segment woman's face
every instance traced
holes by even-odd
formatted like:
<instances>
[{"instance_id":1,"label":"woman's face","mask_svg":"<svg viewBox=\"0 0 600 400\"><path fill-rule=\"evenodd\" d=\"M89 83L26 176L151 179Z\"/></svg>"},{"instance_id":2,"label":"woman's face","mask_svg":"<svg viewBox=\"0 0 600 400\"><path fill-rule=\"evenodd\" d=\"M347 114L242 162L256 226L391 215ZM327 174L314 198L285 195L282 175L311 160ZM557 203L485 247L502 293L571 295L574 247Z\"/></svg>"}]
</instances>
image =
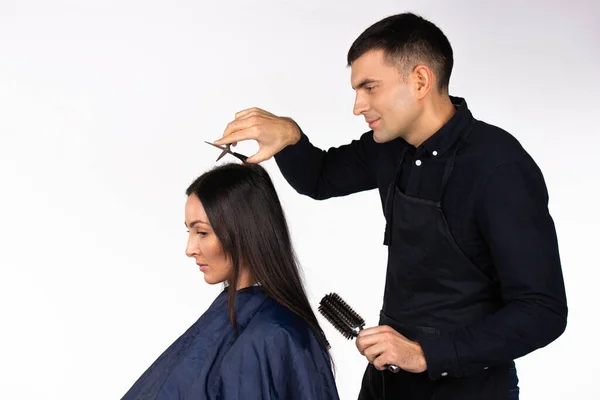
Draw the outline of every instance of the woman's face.
<instances>
[{"instance_id":1,"label":"woman's face","mask_svg":"<svg viewBox=\"0 0 600 400\"><path fill-rule=\"evenodd\" d=\"M198 197L194 193L188 197L185 207L185 224L188 229L189 235L186 250L186 255L195 259L196 263L199 267L200 271L204 273L204 278L207 283L212 284L222 283L229 280L233 272L233 265L231 260L225 253L219 240L211 226L202 204ZM242 263L238 277L237 289L252 286L255 282L250 274L248 268Z\"/></svg>"},{"instance_id":2,"label":"woman's face","mask_svg":"<svg viewBox=\"0 0 600 400\"><path fill-rule=\"evenodd\" d=\"M186 256L194 258L201 272L203 272L205 281L210 284L215 284L223 282L229 279L232 274L233 268L231 260L225 253L219 240L213 230L209 222L202 204L196 195L193 194L188 197L185 207L185 223L189 233L186 251Z\"/></svg>"}]
</instances>

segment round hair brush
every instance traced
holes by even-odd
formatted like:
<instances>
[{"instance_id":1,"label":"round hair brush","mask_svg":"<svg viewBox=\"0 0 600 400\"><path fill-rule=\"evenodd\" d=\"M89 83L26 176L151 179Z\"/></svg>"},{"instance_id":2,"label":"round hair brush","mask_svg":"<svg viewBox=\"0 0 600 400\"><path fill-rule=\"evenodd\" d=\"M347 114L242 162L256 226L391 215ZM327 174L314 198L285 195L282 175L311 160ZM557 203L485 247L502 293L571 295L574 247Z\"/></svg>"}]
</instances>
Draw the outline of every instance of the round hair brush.
<instances>
[{"instance_id":1,"label":"round hair brush","mask_svg":"<svg viewBox=\"0 0 600 400\"><path fill-rule=\"evenodd\" d=\"M364 319L358 314L336 293L330 293L322 298L318 310L342 335L348 339L356 338L361 330L364 329L365 323ZM394 373L398 372L401 369L397 366L391 364L386 366L388 370Z\"/></svg>"}]
</instances>

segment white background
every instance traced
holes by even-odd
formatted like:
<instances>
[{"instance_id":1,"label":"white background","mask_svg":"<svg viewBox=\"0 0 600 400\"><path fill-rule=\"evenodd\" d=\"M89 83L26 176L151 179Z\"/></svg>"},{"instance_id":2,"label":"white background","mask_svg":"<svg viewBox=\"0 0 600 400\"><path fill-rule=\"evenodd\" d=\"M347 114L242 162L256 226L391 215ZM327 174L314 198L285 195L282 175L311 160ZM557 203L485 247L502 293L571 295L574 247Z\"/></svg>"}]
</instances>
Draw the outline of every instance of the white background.
<instances>
[{"instance_id":1,"label":"white background","mask_svg":"<svg viewBox=\"0 0 600 400\"><path fill-rule=\"evenodd\" d=\"M436 23L448 35L456 54L450 94L465 97L475 116L514 133L542 168L549 188L551 213L556 221L570 310L568 329L555 343L517 361L523 399L581 399L600 398L598 383L598 269L599 131L597 126L600 60L599 2L593 1L365 1L281 0L204 2L187 0L65 1L0 0L0 398L5 399L119 399L156 357L204 312L221 288L206 285L195 264L185 257L184 190L194 178L211 167L219 152L201 142L219 138L236 111L255 106L295 118L316 145L326 148L348 142L368 129L362 118L352 116L353 97L345 55L354 39L368 26L387 15L413 10ZM376 191L320 202L298 195L282 178L273 160L262 163L272 175L287 214L313 306L328 292L336 291L372 325L376 323L381 303L386 260L380 202ZM341 399L356 399L366 362L353 346L321 319L333 346ZM257 149L256 143L244 143L236 149L249 155Z\"/></svg>"}]
</instances>

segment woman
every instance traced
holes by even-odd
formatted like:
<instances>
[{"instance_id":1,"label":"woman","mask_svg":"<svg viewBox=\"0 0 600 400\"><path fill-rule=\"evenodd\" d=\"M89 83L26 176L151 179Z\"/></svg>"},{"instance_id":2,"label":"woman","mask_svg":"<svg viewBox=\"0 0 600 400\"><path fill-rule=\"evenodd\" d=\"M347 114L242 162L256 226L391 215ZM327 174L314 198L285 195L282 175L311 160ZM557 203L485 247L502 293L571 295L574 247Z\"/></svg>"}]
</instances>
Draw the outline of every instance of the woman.
<instances>
[{"instance_id":1,"label":"woman","mask_svg":"<svg viewBox=\"0 0 600 400\"><path fill-rule=\"evenodd\" d=\"M189 232L186 254L195 260L208 284L225 283L225 289L202 316L154 362L125 395L123 400L222 399L338 399L327 342L307 299L295 258L286 221L275 189L267 172L257 164L226 164L209 171L195 180L186 191L185 222Z\"/></svg>"}]
</instances>

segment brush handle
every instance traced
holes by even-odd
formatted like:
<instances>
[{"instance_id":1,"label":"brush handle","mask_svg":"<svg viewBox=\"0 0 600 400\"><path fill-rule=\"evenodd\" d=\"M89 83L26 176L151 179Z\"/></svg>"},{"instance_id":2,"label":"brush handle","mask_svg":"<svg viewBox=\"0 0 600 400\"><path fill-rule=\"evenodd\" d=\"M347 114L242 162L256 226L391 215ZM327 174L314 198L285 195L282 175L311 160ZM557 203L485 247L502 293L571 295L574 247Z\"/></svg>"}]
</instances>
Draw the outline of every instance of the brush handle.
<instances>
[{"instance_id":1,"label":"brush handle","mask_svg":"<svg viewBox=\"0 0 600 400\"><path fill-rule=\"evenodd\" d=\"M392 364L388 364L387 367L387 369L393 373L395 373L399 372L400 368L397 366Z\"/></svg>"}]
</instances>

